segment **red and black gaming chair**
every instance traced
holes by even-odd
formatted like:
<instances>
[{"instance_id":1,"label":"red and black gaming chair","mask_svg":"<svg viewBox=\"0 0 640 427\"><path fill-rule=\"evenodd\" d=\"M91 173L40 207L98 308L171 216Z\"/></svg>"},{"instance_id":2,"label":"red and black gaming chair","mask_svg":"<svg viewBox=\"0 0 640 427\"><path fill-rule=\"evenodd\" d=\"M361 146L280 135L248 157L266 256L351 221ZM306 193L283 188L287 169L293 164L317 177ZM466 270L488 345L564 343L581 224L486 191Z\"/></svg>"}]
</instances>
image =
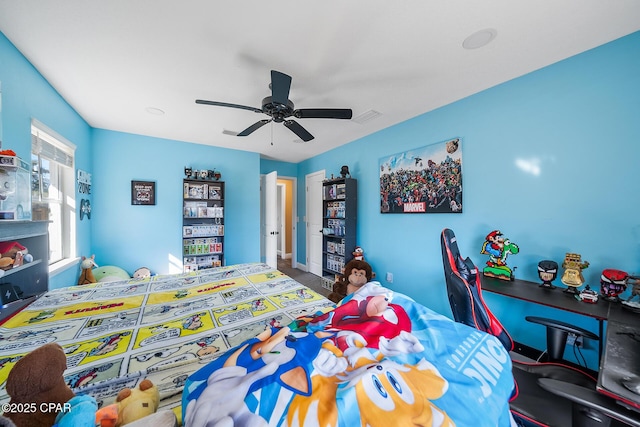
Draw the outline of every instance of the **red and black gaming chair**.
<instances>
[{"instance_id":1,"label":"red and black gaming chair","mask_svg":"<svg viewBox=\"0 0 640 427\"><path fill-rule=\"evenodd\" d=\"M619 406L612 400L595 391L596 379L586 373L557 361L540 363L512 354L513 373L516 384L510 406L516 422L522 426L593 427L618 426L626 424L640 427L640 417L632 412ZM482 298L480 274L478 269L471 260L460 255L455 235L451 229L444 229L441 234L441 244L444 270L449 301L455 322L460 322L496 336L508 351L512 352L514 347L512 338L488 308ZM548 331L560 330L559 334L553 331L554 338L547 340L548 345L561 348L548 349L550 354L557 355L557 359L561 359L566 341L566 336L569 332L591 339L597 339L596 335L583 329L565 323L543 318L527 319L544 324ZM556 339L564 335L564 341Z\"/></svg>"}]
</instances>

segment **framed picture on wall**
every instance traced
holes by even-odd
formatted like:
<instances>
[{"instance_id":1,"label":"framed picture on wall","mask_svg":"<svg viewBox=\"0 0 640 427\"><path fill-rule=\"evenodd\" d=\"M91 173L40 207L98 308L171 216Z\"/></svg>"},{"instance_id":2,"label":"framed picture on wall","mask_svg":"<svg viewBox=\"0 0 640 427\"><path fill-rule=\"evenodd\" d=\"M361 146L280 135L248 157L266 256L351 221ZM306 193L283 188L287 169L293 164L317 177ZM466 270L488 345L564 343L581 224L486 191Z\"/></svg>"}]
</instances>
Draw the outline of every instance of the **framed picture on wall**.
<instances>
[{"instance_id":1,"label":"framed picture on wall","mask_svg":"<svg viewBox=\"0 0 640 427\"><path fill-rule=\"evenodd\" d=\"M380 182L380 212L384 214L389 213L462 213L462 138L454 138L445 141L381 158L379 162Z\"/></svg>"},{"instance_id":2,"label":"framed picture on wall","mask_svg":"<svg viewBox=\"0 0 640 427\"><path fill-rule=\"evenodd\" d=\"M131 180L131 205L156 205L156 183L152 181L135 181Z\"/></svg>"}]
</instances>

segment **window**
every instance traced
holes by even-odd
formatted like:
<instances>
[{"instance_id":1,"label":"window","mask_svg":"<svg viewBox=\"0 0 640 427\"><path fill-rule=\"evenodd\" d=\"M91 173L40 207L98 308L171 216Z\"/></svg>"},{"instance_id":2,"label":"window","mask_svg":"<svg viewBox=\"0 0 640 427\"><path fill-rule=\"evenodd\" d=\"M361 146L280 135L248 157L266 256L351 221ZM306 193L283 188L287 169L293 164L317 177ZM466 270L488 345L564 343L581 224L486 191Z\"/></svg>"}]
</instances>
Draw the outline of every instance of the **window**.
<instances>
[{"instance_id":1,"label":"window","mask_svg":"<svg viewBox=\"0 0 640 427\"><path fill-rule=\"evenodd\" d=\"M32 216L34 220L46 220L51 221L48 228L49 234L49 266L69 258L75 258L75 210L74 161L75 146L41 124L33 120L32 125L31 185L32 191Z\"/></svg>"}]
</instances>

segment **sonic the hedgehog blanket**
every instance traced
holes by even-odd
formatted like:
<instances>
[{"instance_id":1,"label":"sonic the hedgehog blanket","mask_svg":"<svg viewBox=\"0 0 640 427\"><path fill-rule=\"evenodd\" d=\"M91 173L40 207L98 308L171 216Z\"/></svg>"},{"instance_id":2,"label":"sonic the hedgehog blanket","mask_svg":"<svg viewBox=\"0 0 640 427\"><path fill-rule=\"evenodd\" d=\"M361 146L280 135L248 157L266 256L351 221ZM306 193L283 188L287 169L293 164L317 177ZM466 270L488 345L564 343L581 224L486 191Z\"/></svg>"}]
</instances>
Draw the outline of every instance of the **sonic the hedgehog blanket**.
<instances>
[{"instance_id":1,"label":"sonic the hedgehog blanket","mask_svg":"<svg viewBox=\"0 0 640 427\"><path fill-rule=\"evenodd\" d=\"M297 319L287 327L273 328L235 347L190 376L185 385L182 401L184 427L219 426L373 426L458 426L491 427L512 425L508 402L514 385L509 354L496 338L451 320L373 282L347 297L333 310L310 317Z\"/></svg>"}]
</instances>

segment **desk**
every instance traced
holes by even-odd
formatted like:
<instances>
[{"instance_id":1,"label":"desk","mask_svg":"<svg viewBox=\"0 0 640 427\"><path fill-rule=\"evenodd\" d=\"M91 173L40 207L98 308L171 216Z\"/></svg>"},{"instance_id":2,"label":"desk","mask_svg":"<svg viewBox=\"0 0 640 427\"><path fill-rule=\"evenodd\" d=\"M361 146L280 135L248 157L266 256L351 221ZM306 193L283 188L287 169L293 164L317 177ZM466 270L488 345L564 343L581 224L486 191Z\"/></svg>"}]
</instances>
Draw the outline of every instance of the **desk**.
<instances>
[{"instance_id":1,"label":"desk","mask_svg":"<svg viewBox=\"0 0 640 427\"><path fill-rule=\"evenodd\" d=\"M603 351L603 339L604 321L608 319L610 307L610 303L600 298L597 303L593 304L577 300L573 294L563 292L563 288L550 289L541 287L537 283L516 279L512 281L507 281L489 277L481 276L482 289L494 293L574 313L590 317L598 320L599 352L600 357Z\"/></svg>"},{"instance_id":2,"label":"desk","mask_svg":"<svg viewBox=\"0 0 640 427\"><path fill-rule=\"evenodd\" d=\"M623 386L622 382L623 378L634 377L640 379L640 314L634 313L624 308L619 304L611 304L606 336L606 344L596 387L598 391L617 400L630 407L640 411L640 396ZM636 334L635 339L632 334ZM630 333L632 336L626 335Z\"/></svg>"},{"instance_id":3,"label":"desk","mask_svg":"<svg viewBox=\"0 0 640 427\"><path fill-rule=\"evenodd\" d=\"M600 365L598 376L597 390L601 393L611 397L627 406L640 411L640 395L633 393L621 384L621 380L625 377L640 376L640 342L623 333L634 332L640 336L640 315L625 308L619 303L611 303L600 298L596 304L586 303L578 300L571 294L565 293L560 287L555 289L540 288L538 283L520 280L508 281L481 276L482 289L494 293L554 308L579 314L597 319L599 324L599 343ZM603 322L608 321L606 336L603 340Z\"/></svg>"}]
</instances>

